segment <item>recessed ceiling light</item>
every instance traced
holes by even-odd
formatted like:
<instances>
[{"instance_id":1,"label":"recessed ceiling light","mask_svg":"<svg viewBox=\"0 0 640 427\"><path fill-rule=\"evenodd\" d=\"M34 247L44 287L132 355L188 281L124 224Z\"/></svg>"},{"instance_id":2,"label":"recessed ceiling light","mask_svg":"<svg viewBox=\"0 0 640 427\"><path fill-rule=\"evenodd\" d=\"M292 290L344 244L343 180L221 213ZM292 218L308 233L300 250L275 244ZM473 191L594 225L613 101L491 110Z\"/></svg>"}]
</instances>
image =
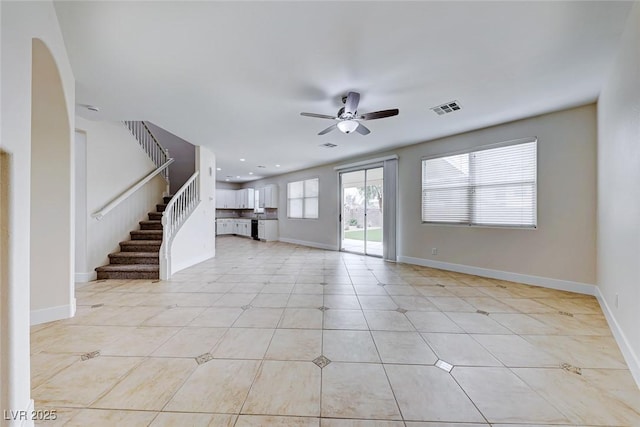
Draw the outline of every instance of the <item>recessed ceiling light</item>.
<instances>
[{"instance_id":1,"label":"recessed ceiling light","mask_svg":"<svg viewBox=\"0 0 640 427\"><path fill-rule=\"evenodd\" d=\"M279 168L281 165L280 164L276 164L275 167Z\"/></svg>"},{"instance_id":2,"label":"recessed ceiling light","mask_svg":"<svg viewBox=\"0 0 640 427\"><path fill-rule=\"evenodd\" d=\"M236 176L236 178L240 178L240 176Z\"/></svg>"},{"instance_id":3,"label":"recessed ceiling light","mask_svg":"<svg viewBox=\"0 0 640 427\"><path fill-rule=\"evenodd\" d=\"M240 158L240 161L243 162L246 160L244 158Z\"/></svg>"},{"instance_id":4,"label":"recessed ceiling light","mask_svg":"<svg viewBox=\"0 0 640 427\"><path fill-rule=\"evenodd\" d=\"M227 179L226 177L225 181L229 181L228 177Z\"/></svg>"},{"instance_id":5,"label":"recessed ceiling light","mask_svg":"<svg viewBox=\"0 0 640 427\"><path fill-rule=\"evenodd\" d=\"M221 171L222 169L219 167L217 167L217 171Z\"/></svg>"},{"instance_id":6,"label":"recessed ceiling light","mask_svg":"<svg viewBox=\"0 0 640 427\"><path fill-rule=\"evenodd\" d=\"M253 175L253 172L249 172L249 175Z\"/></svg>"}]
</instances>

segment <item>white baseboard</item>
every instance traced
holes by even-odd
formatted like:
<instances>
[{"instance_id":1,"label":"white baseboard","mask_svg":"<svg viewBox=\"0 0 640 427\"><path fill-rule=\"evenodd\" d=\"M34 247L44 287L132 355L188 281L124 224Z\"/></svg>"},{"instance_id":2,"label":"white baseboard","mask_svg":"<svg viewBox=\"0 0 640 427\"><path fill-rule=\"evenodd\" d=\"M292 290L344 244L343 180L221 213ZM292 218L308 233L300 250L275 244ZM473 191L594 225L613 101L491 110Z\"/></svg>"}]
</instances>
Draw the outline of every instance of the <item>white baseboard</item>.
<instances>
[{"instance_id":1,"label":"white baseboard","mask_svg":"<svg viewBox=\"0 0 640 427\"><path fill-rule=\"evenodd\" d=\"M300 240L285 238L279 237L279 241L286 243L294 244L304 246L322 249L336 251L338 247L331 245L313 242L304 241Z\"/></svg>"},{"instance_id":2,"label":"white baseboard","mask_svg":"<svg viewBox=\"0 0 640 427\"><path fill-rule=\"evenodd\" d=\"M94 271L90 272L80 273L75 272L75 282L78 283L86 283L92 281L97 280L97 273Z\"/></svg>"},{"instance_id":3,"label":"white baseboard","mask_svg":"<svg viewBox=\"0 0 640 427\"><path fill-rule=\"evenodd\" d=\"M400 256L399 261L401 262L480 276L485 277L522 283L543 287L595 296L598 300L609 326L636 383L640 389L640 358L633 350L625 334L616 320L614 315L599 289L596 285L550 278L476 267L412 257Z\"/></svg>"},{"instance_id":4,"label":"white baseboard","mask_svg":"<svg viewBox=\"0 0 640 427\"><path fill-rule=\"evenodd\" d=\"M199 256L186 260L184 260L172 266L171 270L171 274L174 274L180 271L200 263L212 258L215 256L215 250L209 253L199 254Z\"/></svg>"},{"instance_id":5,"label":"white baseboard","mask_svg":"<svg viewBox=\"0 0 640 427\"><path fill-rule=\"evenodd\" d=\"M31 310L30 315L31 326L58 320L66 319L74 316L76 311L75 296L70 303L70 304L58 306L35 310Z\"/></svg>"},{"instance_id":6,"label":"white baseboard","mask_svg":"<svg viewBox=\"0 0 640 427\"><path fill-rule=\"evenodd\" d=\"M619 347L635 381L640 389L640 359L631 346L625 334L616 320L614 315L601 292L599 288L596 288L596 297L607 320L608 324Z\"/></svg>"},{"instance_id":7,"label":"white baseboard","mask_svg":"<svg viewBox=\"0 0 640 427\"><path fill-rule=\"evenodd\" d=\"M401 262L451 271L475 275L484 277L516 282L548 288L578 293L595 296L598 288L593 284L588 284L577 282L523 274L483 268L458 264L404 256L399 256L398 259Z\"/></svg>"}]
</instances>

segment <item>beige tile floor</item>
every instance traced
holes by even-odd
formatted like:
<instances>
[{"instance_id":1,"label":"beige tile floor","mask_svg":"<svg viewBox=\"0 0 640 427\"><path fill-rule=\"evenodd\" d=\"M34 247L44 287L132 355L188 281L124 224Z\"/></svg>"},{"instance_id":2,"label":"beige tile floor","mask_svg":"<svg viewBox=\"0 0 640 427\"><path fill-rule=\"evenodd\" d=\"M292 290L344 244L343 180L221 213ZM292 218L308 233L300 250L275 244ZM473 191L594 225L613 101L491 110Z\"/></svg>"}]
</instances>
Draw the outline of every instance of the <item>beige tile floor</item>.
<instances>
[{"instance_id":1,"label":"beige tile floor","mask_svg":"<svg viewBox=\"0 0 640 427\"><path fill-rule=\"evenodd\" d=\"M237 237L218 238L216 258L174 275L172 281L99 281L77 286L77 317L32 328L32 387L37 409L57 409L58 420L40 425L95 426L291 426L342 427L563 425L590 426L640 426L640 393L625 364L596 300L592 297L402 264L385 263L380 259L276 243L257 242ZM454 366L450 372L434 366L439 359Z\"/></svg>"}]
</instances>

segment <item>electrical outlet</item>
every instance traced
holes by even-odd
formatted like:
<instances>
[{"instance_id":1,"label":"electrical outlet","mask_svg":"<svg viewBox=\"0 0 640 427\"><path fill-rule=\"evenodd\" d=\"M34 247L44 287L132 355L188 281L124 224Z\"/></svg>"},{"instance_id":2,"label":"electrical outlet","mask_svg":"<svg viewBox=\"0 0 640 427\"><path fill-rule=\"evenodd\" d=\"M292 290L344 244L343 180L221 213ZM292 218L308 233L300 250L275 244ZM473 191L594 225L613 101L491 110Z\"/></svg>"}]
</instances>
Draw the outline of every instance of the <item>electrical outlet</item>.
<instances>
[{"instance_id":1,"label":"electrical outlet","mask_svg":"<svg viewBox=\"0 0 640 427\"><path fill-rule=\"evenodd\" d=\"M614 303L616 308L618 308L619 304L619 298L618 294L615 294L615 301Z\"/></svg>"},{"instance_id":2,"label":"electrical outlet","mask_svg":"<svg viewBox=\"0 0 640 427\"><path fill-rule=\"evenodd\" d=\"M432 252L431 250L432 255L437 255L438 251L437 248L432 248Z\"/></svg>"}]
</instances>

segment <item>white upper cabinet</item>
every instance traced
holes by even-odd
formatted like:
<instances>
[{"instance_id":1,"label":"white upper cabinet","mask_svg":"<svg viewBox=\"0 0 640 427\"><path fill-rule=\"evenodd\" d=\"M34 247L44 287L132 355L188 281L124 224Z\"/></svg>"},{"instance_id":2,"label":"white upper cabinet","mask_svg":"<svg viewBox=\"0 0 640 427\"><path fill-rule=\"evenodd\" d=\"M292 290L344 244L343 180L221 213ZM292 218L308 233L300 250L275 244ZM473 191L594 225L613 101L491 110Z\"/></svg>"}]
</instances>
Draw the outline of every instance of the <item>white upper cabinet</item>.
<instances>
[{"instance_id":1,"label":"white upper cabinet","mask_svg":"<svg viewBox=\"0 0 640 427\"><path fill-rule=\"evenodd\" d=\"M216 189L216 209L232 209L236 208L236 203L235 190L223 189Z\"/></svg>"},{"instance_id":2,"label":"white upper cabinet","mask_svg":"<svg viewBox=\"0 0 640 427\"><path fill-rule=\"evenodd\" d=\"M278 208L278 189L277 185L269 185L259 189L260 194L259 196L260 204L260 208Z\"/></svg>"},{"instance_id":3,"label":"white upper cabinet","mask_svg":"<svg viewBox=\"0 0 640 427\"><path fill-rule=\"evenodd\" d=\"M254 209L254 189L250 188L245 189L237 190L236 193L236 204L238 209Z\"/></svg>"},{"instance_id":4,"label":"white upper cabinet","mask_svg":"<svg viewBox=\"0 0 640 427\"><path fill-rule=\"evenodd\" d=\"M249 188L238 190L222 189L216 189L216 209L254 209L255 204L254 199L254 189Z\"/></svg>"}]
</instances>

